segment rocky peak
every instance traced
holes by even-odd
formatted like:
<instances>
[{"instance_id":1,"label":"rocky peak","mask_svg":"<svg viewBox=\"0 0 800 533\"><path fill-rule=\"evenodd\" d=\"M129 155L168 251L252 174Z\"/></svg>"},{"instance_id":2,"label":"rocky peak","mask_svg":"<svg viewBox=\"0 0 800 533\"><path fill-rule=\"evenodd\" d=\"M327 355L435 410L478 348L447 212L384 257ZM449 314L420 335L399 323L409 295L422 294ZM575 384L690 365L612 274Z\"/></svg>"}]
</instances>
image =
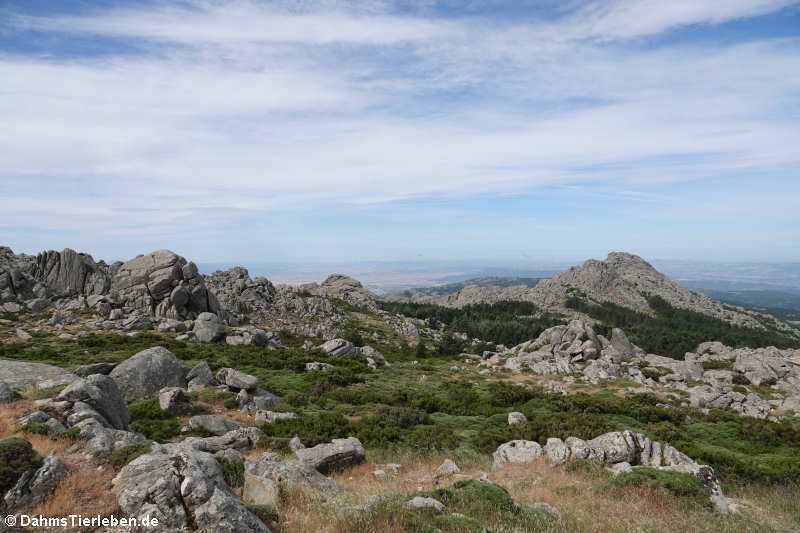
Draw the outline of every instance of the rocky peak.
<instances>
[{"instance_id":1,"label":"rocky peak","mask_svg":"<svg viewBox=\"0 0 800 533\"><path fill-rule=\"evenodd\" d=\"M330 274L322 284L313 283L302 285L297 288L300 290L305 291L317 296L332 298L338 298L356 306L372 309L376 309L375 295L363 288L362 282L343 274Z\"/></svg>"}]
</instances>

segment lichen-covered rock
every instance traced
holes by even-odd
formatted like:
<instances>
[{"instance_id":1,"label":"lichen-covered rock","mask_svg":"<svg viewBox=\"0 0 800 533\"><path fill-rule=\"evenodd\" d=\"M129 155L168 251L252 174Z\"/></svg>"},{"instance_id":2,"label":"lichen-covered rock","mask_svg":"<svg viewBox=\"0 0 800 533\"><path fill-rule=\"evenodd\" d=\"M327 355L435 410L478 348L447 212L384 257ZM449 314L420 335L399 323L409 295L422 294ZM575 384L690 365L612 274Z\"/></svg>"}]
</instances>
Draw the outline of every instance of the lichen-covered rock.
<instances>
[{"instance_id":1,"label":"lichen-covered rock","mask_svg":"<svg viewBox=\"0 0 800 533\"><path fill-rule=\"evenodd\" d=\"M308 485L324 492L339 493L340 489L334 480L322 474L312 465L299 460L283 460L275 453L264 453L258 461L246 461L245 470L247 474L272 480L282 485L290 486L295 485Z\"/></svg>"},{"instance_id":2,"label":"lichen-covered rock","mask_svg":"<svg viewBox=\"0 0 800 533\"><path fill-rule=\"evenodd\" d=\"M220 384L224 384L237 390L242 390L253 391L257 388L259 383L257 378L253 376L231 368L221 368L216 375L216 379Z\"/></svg>"},{"instance_id":3,"label":"lichen-covered rock","mask_svg":"<svg viewBox=\"0 0 800 533\"><path fill-rule=\"evenodd\" d=\"M0 381L0 403L9 403L14 401L18 399L19 395L4 381Z\"/></svg>"},{"instance_id":4,"label":"lichen-covered rock","mask_svg":"<svg viewBox=\"0 0 800 533\"><path fill-rule=\"evenodd\" d=\"M56 398L60 401L83 402L90 406L101 415L115 429L128 430L130 419L124 399L116 381L107 375L95 374L75 381L66 387Z\"/></svg>"},{"instance_id":5,"label":"lichen-covered rock","mask_svg":"<svg viewBox=\"0 0 800 533\"><path fill-rule=\"evenodd\" d=\"M31 470L23 474L14 486L7 493L4 500L4 513L14 513L30 509L44 502L54 491L60 482L67 478L68 474L65 466L58 457L51 455L44 458L41 467L35 470Z\"/></svg>"},{"instance_id":6,"label":"lichen-covered rock","mask_svg":"<svg viewBox=\"0 0 800 533\"><path fill-rule=\"evenodd\" d=\"M242 423L214 415L198 415L190 417L189 421L189 426L192 428L202 428L216 435L223 435L231 431L233 431L242 427Z\"/></svg>"},{"instance_id":7,"label":"lichen-covered rock","mask_svg":"<svg viewBox=\"0 0 800 533\"><path fill-rule=\"evenodd\" d=\"M226 331L224 324L216 314L208 312L203 312L198 315L194 322L193 332L196 340L202 343L216 342L224 339Z\"/></svg>"},{"instance_id":8,"label":"lichen-covered rock","mask_svg":"<svg viewBox=\"0 0 800 533\"><path fill-rule=\"evenodd\" d=\"M320 444L311 448L298 449L295 453L300 461L311 466L324 474L343 467L352 466L362 463L365 459L365 451L363 446L357 438L351 437L344 439L333 439L331 443Z\"/></svg>"},{"instance_id":9,"label":"lichen-covered rock","mask_svg":"<svg viewBox=\"0 0 800 533\"><path fill-rule=\"evenodd\" d=\"M513 440L499 446L493 454L493 463L495 468L499 468L508 463L515 464L529 464L542 456L542 448L537 442L524 440Z\"/></svg>"},{"instance_id":10,"label":"lichen-covered rock","mask_svg":"<svg viewBox=\"0 0 800 533\"><path fill-rule=\"evenodd\" d=\"M192 526L201 530L219 533L249 533L254 532L269 533L269 529L240 503L225 482L220 465L212 455L189 447L175 444L161 445L155 444L150 452L137 458L122 469L114 479L112 491L116 496L121 510L128 516L141 518L147 515L159 519L159 531L171 531Z\"/></svg>"},{"instance_id":11,"label":"lichen-covered rock","mask_svg":"<svg viewBox=\"0 0 800 533\"><path fill-rule=\"evenodd\" d=\"M168 387L161 390L158 394L159 404L160 408L177 416L185 415L191 413L193 409L191 398L187 390L179 387Z\"/></svg>"},{"instance_id":12,"label":"lichen-covered rock","mask_svg":"<svg viewBox=\"0 0 800 533\"><path fill-rule=\"evenodd\" d=\"M417 496L403 503L403 508L409 510L417 510L424 509L431 510L438 513L443 513L446 509L445 505L437 500L430 498Z\"/></svg>"},{"instance_id":13,"label":"lichen-covered rock","mask_svg":"<svg viewBox=\"0 0 800 533\"><path fill-rule=\"evenodd\" d=\"M125 398L129 400L154 397L160 390L166 387L185 387L186 370L177 358L165 348L158 346L140 352L116 366L109 375L117 382Z\"/></svg>"},{"instance_id":14,"label":"lichen-covered rock","mask_svg":"<svg viewBox=\"0 0 800 533\"><path fill-rule=\"evenodd\" d=\"M44 382L48 382L48 386L52 386L68 384L79 378L76 375L56 366L39 363L22 361L0 360L0 381L4 382L13 388L25 389L31 387L37 387Z\"/></svg>"}]
</instances>

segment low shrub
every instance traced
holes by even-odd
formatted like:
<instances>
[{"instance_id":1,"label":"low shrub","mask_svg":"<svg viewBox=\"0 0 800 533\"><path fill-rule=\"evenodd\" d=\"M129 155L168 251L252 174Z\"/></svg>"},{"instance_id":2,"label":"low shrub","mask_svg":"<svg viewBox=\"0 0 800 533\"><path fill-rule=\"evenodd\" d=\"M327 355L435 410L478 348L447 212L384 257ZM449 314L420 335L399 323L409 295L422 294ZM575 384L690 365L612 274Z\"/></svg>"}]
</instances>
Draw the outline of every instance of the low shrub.
<instances>
[{"instance_id":1,"label":"low shrub","mask_svg":"<svg viewBox=\"0 0 800 533\"><path fill-rule=\"evenodd\" d=\"M254 504L244 504L245 508L257 517L263 522L268 525L272 522L275 522L279 520L279 516L276 510L272 507L268 505Z\"/></svg>"},{"instance_id":2,"label":"low shrub","mask_svg":"<svg viewBox=\"0 0 800 533\"><path fill-rule=\"evenodd\" d=\"M611 478L609 484L615 487L646 486L663 488L668 492L679 498L687 499L706 507L711 507L710 499L695 476L687 473L654 469L649 467L637 467L631 472L620 474Z\"/></svg>"},{"instance_id":3,"label":"low shrub","mask_svg":"<svg viewBox=\"0 0 800 533\"><path fill-rule=\"evenodd\" d=\"M133 444L118 448L110 453L108 457L110 463L116 468L120 468L126 465L142 455L149 453L152 447L152 441L146 440Z\"/></svg>"},{"instance_id":4,"label":"low shrub","mask_svg":"<svg viewBox=\"0 0 800 533\"><path fill-rule=\"evenodd\" d=\"M234 488L241 488L244 484L244 463L241 461L231 460L224 458L219 458L218 461L222 470L223 476L229 487Z\"/></svg>"},{"instance_id":5,"label":"low shrub","mask_svg":"<svg viewBox=\"0 0 800 533\"><path fill-rule=\"evenodd\" d=\"M17 437L6 438L0 441L0 494L4 494L8 490L13 487L19 478L26 472L40 467L42 460L33 448L30 442L25 439Z\"/></svg>"},{"instance_id":6,"label":"low shrub","mask_svg":"<svg viewBox=\"0 0 800 533\"><path fill-rule=\"evenodd\" d=\"M132 430L142 433L147 439L159 442L167 442L180 433L180 424L175 416L159 407L158 399L153 399L139 400L135 401L128 405L128 410L131 417L131 422L130 426Z\"/></svg>"}]
</instances>

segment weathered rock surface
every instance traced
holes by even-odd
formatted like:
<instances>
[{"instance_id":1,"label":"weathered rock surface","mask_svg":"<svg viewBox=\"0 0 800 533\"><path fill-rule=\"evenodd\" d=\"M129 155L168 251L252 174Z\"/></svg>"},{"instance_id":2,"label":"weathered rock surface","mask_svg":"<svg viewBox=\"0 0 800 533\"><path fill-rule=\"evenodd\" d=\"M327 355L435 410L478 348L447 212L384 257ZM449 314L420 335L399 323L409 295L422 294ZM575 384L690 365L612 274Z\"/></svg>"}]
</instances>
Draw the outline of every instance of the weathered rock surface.
<instances>
[{"instance_id":1,"label":"weathered rock surface","mask_svg":"<svg viewBox=\"0 0 800 533\"><path fill-rule=\"evenodd\" d=\"M332 471L343 467L352 466L362 463L365 459L365 451L363 446L357 438L352 437L344 439L335 439L330 443L324 444L320 444L314 447L297 450L295 453L300 461L313 467L323 474L327 474Z\"/></svg>"},{"instance_id":2,"label":"weathered rock surface","mask_svg":"<svg viewBox=\"0 0 800 533\"><path fill-rule=\"evenodd\" d=\"M445 505L435 499L417 496L403 503L403 508L409 510L416 510L425 509L432 510L438 513L443 513L446 509Z\"/></svg>"},{"instance_id":3,"label":"weathered rock surface","mask_svg":"<svg viewBox=\"0 0 800 533\"><path fill-rule=\"evenodd\" d=\"M174 415L179 416L185 415L191 413L193 409L191 398L187 390L179 387L167 387L158 392L158 396L160 408Z\"/></svg>"},{"instance_id":4,"label":"weathered rock surface","mask_svg":"<svg viewBox=\"0 0 800 533\"><path fill-rule=\"evenodd\" d=\"M314 295L318 296L341 299L348 303L359 307L363 307L373 310L377 310L375 299L375 295L363 288L362 284L358 281L348 276L341 274L333 274L320 284L312 283L299 286L298 289L306 291Z\"/></svg>"},{"instance_id":5,"label":"weathered rock surface","mask_svg":"<svg viewBox=\"0 0 800 533\"><path fill-rule=\"evenodd\" d=\"M198 415L190 417L189 421L189 426L192 428L202 428L216 435L223 435L231 431L234 431L241 428L244 425L239 422L218 416L214 415Z\"/></svg>"},{"instance_id":6,"label":"weathered rock surface","mask_svg":"<svg viewBox=\"0 0 800 533\"><path fill-rule=\"evenodd\" d=\"M290 486L299 484L308 485L324 492L336 493L341 490L333 479L327 477L321 473L312 465L299 460L283 460L275 453L264 453L258 461L245 461L245 468L246 474L275 481L280 485Z\"/></svg>"},{"instance_id":7,"label":"weathered rock surface","mask_svg":"<svg viewBox=\"0 0 800 533\"><path fill-rule=\"evenodd\" d=\"M82 402L88 405L102 416L110 426L116 429L127 430L130 422L130 417L122 394L115 380L108 376L96 374L75 381L66 387L57 397L59 401Z\"/></svg>"},{"instance_id":8,"label":"weathered rock surface","mask_svg":"<svg viewBox=\"0 0 800 533\"><path fill-rule=\"evenodd\" d=\"M493 453L494 467L499 468L508 463L515 464L530 464L543 455L541 445L533 441L519 440L515 440L503 444Z\"/></svg>"},{"instance_id":9,"label":"weathered rock surface","mask_svg":"<svg viewBox=\"0 0 800 533\"><path fill-rule=\"evenodd\" d=\"M16 513L24 510L28 510L44 502L53 492L59 483L68 477L67 469L58 457L51 455L45 457L40 468L24 473L14 486L7 493L4 500L4 513Z\"/></svg>"},{"instance_id":10,"label":"weathered rock surface","mask_svg":"<svg viewBox=\"0 0 800 533\"><path fill-rule=\"evenodd\" d=\"M225 325L216 314L208 312L203 312L198 315L194 322L193 332L196 340L201 343L216 342L224 339L226 332Z\"/></svg>"},{"instance_id":11,"label":"weathered rock surface","mask_svg":"<svg viewBox=\"0 0 800 533\"><path fill-rule=\"evenodd\" d=\"M136 459L122 469L113 481L113 490L121 510L127 515L134 517L152 516L159 520L159 531L172 531L192 525L202 530L224 533L245 533L256 532L269 533L269 529L240 503L225 482L220 465L212 455L186 446L170 444L166 445L154 445L152 451Z\"/></svg>"},{"instance_id":12,"label":"weathered rock surface","mask_svg":"<svg viewBox=\"0 0 800 533\"><path fill-rule=\"evenodd\" d=\"M0 403L7 403L12 402L18 399L19 395L4 381L0 381Z\"/></svg>"},{"instance_id":13,"label":"weathered rock surface","mask_svg":"<svg viewBox=\"0 0 800 533\"><path fill-rule=\"evenodd\" d=\"M175 356L165 348L159 346L143 350L115 367L109 374L118 384L126 400L154 397L160 390L166 387L185 387L186 370Z\"/></svg>"},{"instance_id":14,"label":"weathered rock surface","mask_svg":"<svg viewBox=\"0 0 800 533\"><path fill-rule=\"evenodd\" d=\"M0 380L13 388L25 389L31 387L37 387L40 383L48 382L48 386L53 386L67 384L78 379L78 376L69 372L62 368L50 365L40 363L20 361L0 360Z\"/></svg>"},{"instance_id":15,"label":"weathered rock surface","mask_svg":"<svg viewBox=\"0 0 800 533\"><path fill-rule=\"evenodd\" d=\"M253 391L258 388L259 383L257 378L253 376L231 368L221 368L216 375L216 380L220 383L237 390L242 390Z\"/></svg>"}]
</instances>

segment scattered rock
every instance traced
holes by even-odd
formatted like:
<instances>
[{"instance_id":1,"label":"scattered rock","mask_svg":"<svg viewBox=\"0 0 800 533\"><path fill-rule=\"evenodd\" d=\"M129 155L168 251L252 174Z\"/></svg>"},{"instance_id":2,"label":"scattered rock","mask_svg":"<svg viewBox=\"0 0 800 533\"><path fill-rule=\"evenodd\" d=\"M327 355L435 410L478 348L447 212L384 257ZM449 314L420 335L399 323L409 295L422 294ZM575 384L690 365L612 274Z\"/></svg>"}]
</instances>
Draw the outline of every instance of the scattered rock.
<instances>
[{"instance_id":1,"label":"scattered rock","mask_svg":"<svg viewBox=\"0 0 800 533\"><path fill-rule=\"evenodd\" d=\"M461 472L460 468L456 464L456 463L449 459L447 459L435 470L435 477L445 477L450 475L457 474Z\"/></svg>"},{"instance_id":2,"label":"scattered rock","mask_svg":"<svg viewBox=\"0 0 800 533\"><path fill-rule=\"evenodd\" d=\"M185 415L191 413L193 409L191 398L187 390L179 387L168 387L161 390L158 395L160 408L177 416Z\"/></svg>"},{"instance_id":3,"label":"scattered rock","mask_svg":"<svg viewBox=\"0 0 800 533\"><path fill-rule=\"evenodd\" d=\"M318 445L312 448L306 448L298 450L295 453L300 461L313 467L323 474L327 474L332 471L343 467L352 466L362 463L365 459L365 451L363 446L357 438L352 437L344 439L335 439L330 443Z\"/></svg>"},{"instance_id":4,"label":"scattered rock","mask_svg":"<svg viewBox=\"0 0 800 533\"><path fill-rule=\"evenodd\" d=\"M80 366L74 372L76 375L84 378L94 374L108 375L115 368L116 364L112 363L96 363Z\"/></svg>"},{"instance_id":5,"label":"scattered rock","mask_svg":"<svg viewBox=\"0 0 800 533\"><path fill-rule=\"evenodd\" d=\"M518 464L530 464L543 455L541 445L533 441L521 440L515 440L503 444L499 446L493 455L495 469L500 467L507 463Z\"/></svg>"},{"instance_id":6,"label":"scattered rock","mask_svg":"<svg viewBox=\"0 0 800 533\"><path fill-rule=\"evenodd\" d=\"M523 424L527 423L527 417L523 413L517 412L512 412L508 414L508 424L511 425Z\"/></svg>"},{"instance_id":7,"label":"scattered rock","mask_svg":"<svg viewBox=\"0 0 800 533\"><path fill-rule=\"evenodd\" d=\"M216 378L219 383L224 384L237 390L241 390L254 391L258 386L258 379L252 376L231 368L222 368L216 373Z\"/></svg>"},{"instance_id":8,"label":"scattered rock","mask_svg":"<svg viewBox=\"0 0 800 533\"><path fill-rule=\"evenodd\" d=\"M0 403L9 403L14 401L18 399L19 395L4 381L0 381Z\"/></svg>"},{"instance_id":9,"label":"scattered rock","mask_svg":"<svg viewBox=\"0 0 800 533\"><path fill-rule=\"evenodd\" d=\"M213 415L194 415L189 420L189 425L192 429L197 428L203 428L216 435L220 436L243 427L241 423L221 417Z\"/></svg>"},{"instance_id":10,"label":"scattered rock","mask_svg":"<svg viewBox=\"0 0 800 533\"><path fill-rule=\"evenodd\" d=\"M438 513L443 513L446 509L444 504L432 498L421 497L417 496L403 503L403 508L409 510L415 510L428 509Z\"/></svg>"},{"instance_id":11,"label":"scattered rock","mask_svg":"<svg viewBox=\"0 0 800 533\"><path fill-rule=\"evenodd\" d=\"M69 385L56 398L61 401L82 402L88 405L102 416L110 426L116 429L127 430L130 422L130 417L124 399L116 381L107 375L96 374L75 381Z\"/></svg>"}]
</instances>

